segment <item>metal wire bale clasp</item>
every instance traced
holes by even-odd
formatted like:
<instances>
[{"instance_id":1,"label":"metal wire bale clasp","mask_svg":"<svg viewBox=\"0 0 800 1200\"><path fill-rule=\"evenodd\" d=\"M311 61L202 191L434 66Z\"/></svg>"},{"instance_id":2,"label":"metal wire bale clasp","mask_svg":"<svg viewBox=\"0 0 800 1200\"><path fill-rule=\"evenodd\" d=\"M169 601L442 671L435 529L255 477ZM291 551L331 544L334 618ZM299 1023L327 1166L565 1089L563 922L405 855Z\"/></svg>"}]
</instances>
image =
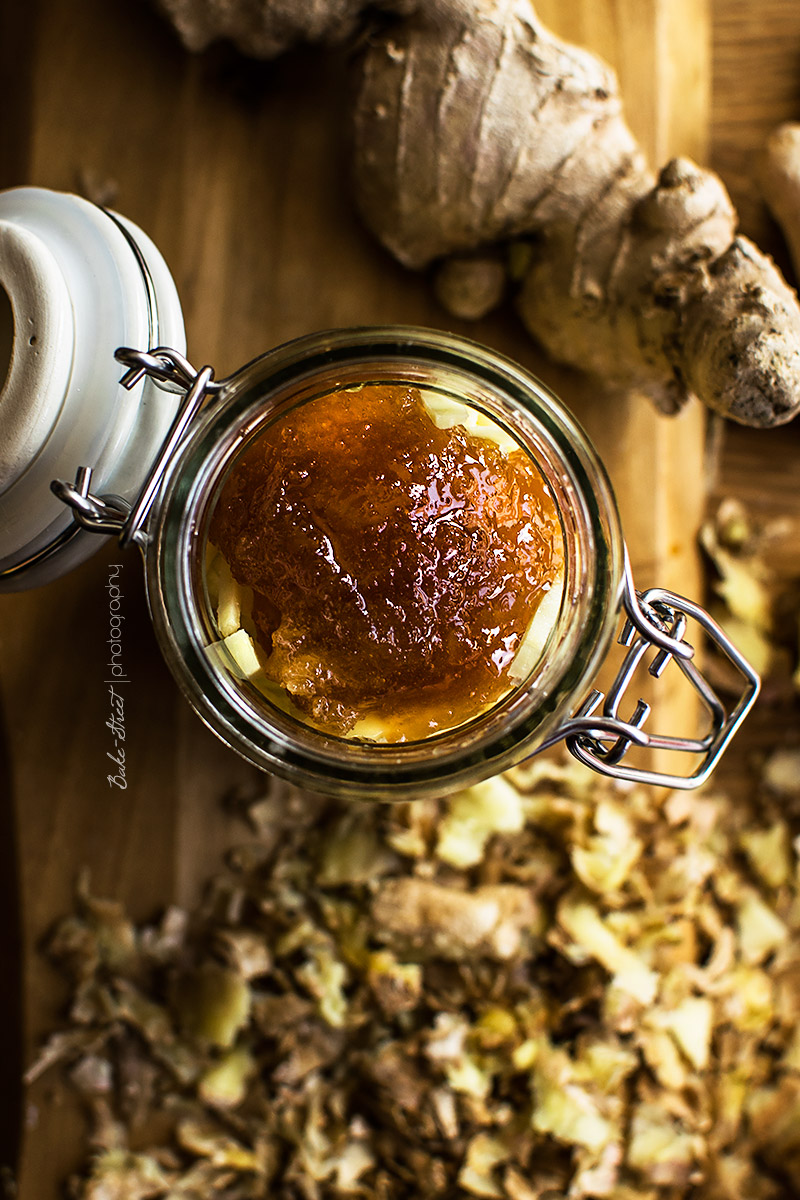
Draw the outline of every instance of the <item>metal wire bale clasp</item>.
<instances>
[{"instance_id":1,"label":"metal wire bale clasp","mask_svg":"<svg viewBox=\"0 0 800 1200\"><path fill-rule=\"evenodd\" d=\"M638 594L634 586L629 563L626 554L623 606L627 617L618 641L627 650L620 668L606 695L594 689L561 731L571 754L584 764L604 774L623 780L682 789L696 788L705 782L761 690L759 677L704 608L685 598L659 587ZM621 701L643 659L652 649L656 650L647 670L658 679L673 660L701 700L710 720L706 734L696 738L659 735L647 732L642 728L651 711L649 705L639 698L628 721L619 716ZM742 677L745 685L736 704L729 712L694 661L694 646L684 639L691 619L701 628L710 643L724 654ZM622 764L622 760L633 745L652 751L670 751L702 758L698 765L688 774L674 774Z\"/></svg>"},{"instance_id":2,"label":"metal wire bale clasp","mask_svg":"<svg viewBox=\"0 0 800 1200\"><path fill-rule=\"evenodd\" d=\"M74 483L54 479L51 484L52 492L72 509L74 522L84 529L94 532L118 535L120 545L123 549L133 543L143 547L146 542L145 524L168 463L180 444L192 419L209 394L219 389L220 384L214 382L212 367L206 366L197 371L181 353L169 347L159 347L147 351L125 348L116 350L115 358L127 368L119 383L130 391L146 376L153 379L163 390L182 393L184 398L156 459L147 475L139 495L132 504L117 495L93 495L90 490L92 469L82 466L78 468Z\"/></svg>"}]
</instances>

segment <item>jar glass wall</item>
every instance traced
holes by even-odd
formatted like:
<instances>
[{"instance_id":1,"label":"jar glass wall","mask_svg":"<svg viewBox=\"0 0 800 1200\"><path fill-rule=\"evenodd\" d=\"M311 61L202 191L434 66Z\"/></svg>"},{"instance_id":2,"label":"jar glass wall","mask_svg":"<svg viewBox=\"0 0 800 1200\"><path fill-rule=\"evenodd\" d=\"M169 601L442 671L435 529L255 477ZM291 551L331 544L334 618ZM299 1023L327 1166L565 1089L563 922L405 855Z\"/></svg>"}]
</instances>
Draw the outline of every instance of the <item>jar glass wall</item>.
<instances>
[{"instance_id":1,"label":"jar glass wall","mask_svg":"<svg viewBox=\"0 0 800 1200\"><path fill-rule=\"evenodd\" d=\"M154 624L167 661L194 709L223 740L258 766L318 790L377 799L415 797L454 790L512 766L544 745L590 686L617 627L624 571L624 550L614 498L603 469L584 433L551 392L517 365L470 341L431 331L387 328L320 333L285 345L255 361L227 380L197 420L170 469L148 527L147 584ZM410 385L440 406L484 416L533 461L554 500L563 538L564 572L557 599L551 597L546 628L540 622L534 655L525 673L494 704L458 725L412 741L386 741L335 735L315 726L277 691L255 685L233 659L219 631L207 573L209 524L223 483L242 454L267 427L318 397L367 384Z\"/></svg>"}]
</instances>

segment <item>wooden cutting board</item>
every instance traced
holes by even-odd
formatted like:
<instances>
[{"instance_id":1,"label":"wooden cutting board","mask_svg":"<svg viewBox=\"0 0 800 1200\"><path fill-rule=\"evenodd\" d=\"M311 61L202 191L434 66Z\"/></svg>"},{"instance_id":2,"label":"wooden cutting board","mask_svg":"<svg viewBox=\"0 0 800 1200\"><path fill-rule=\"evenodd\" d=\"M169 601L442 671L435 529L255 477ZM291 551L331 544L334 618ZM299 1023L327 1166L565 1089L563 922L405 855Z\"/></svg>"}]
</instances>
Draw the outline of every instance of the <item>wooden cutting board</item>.
<instances>
[{"instance_id":1,"label":"wooden cutting board","mask_svg":"<svg viewBox=\"0 0 800 1200\"><path fill-rule=\"evenodd\" d=\"M0 136L0 183L85 189L132 218L155 239L173 270L185 308L190 354L197 363L212 362L220 376L278 342L313 329L358 323L405 322L457 329L510 355L543 376L584 420L612 474L640 586L658 583L697 594L694 536L703 504L703 413L691 406L677 421L660 418L639 395L613 405L594 394L577 375L548 366L508 313L466 327L439 311L423 279L401 270L362 231L348 203L344 162L343 62L335 55L303 51L275 64L249 65L224 50L189 59L153 11L135 2L41 0L0 15L3 121ZM190 902L236 832L218 801L232 786L261 787L253 771L215 741L186 708L162 663L149 625L138 558L104 544L95 560L72 576L33 593L0 598L1 811L6 911L21 899L19 946L10 920L3 951L23 979L19 1005L12 986L0 1043L5 1108L0 1163L20 1140L20 1200L52 1200L59 1180L82 1160L81 1118L67 1098L53 1101L46 1081L20 1103L11 1082L57 1017L64 990L36 949L49 924L69 908L76 874L87 865L96 892L121 898L140 919L171 901ZM539 13L557 32L597 49L618 67L632 125L654 163L676 152L706 156L710 73L710 27L707 0L541 0ZM122 562L126 662L131 676L127 722L128 786L124 792L107 786L108 702L105 686L106 582L109 562ZM13 1134L17 1112L23 1117L20 1139Z\"/></svg>"}]
</instances>

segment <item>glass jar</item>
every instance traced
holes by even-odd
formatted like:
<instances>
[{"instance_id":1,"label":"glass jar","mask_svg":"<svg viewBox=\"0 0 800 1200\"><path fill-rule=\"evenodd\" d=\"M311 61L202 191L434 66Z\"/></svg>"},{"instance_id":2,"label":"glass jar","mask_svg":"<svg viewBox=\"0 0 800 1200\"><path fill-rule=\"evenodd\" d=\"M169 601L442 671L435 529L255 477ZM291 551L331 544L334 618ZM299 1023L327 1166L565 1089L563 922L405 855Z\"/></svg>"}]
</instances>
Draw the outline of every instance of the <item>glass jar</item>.
<instances>
[{"instance_id":1,"label":"glass jar","mask_svg":"<svg viewBox=\"0 0 800 1200\"><path fill-rule=\"evenodd\" d=\"M404 328L340 330L304 338L266 354L229 379L193 424L178 454L170 462L152 515L152 539L146 554L147 589L161 650L193 707L219 736L264 769L285 774L307 787L374 797L424 794L433 790L463 786L513 765L547 741L598 667L616 630L624 576L624 549L616 508L606 475L582 431L555 398L513 364L478 345L435 332ZM503 429L536 462L555 498L564 540L565 573L561 599L529 677L486 712L463 725L417 741L383 744L328 735L266 698L238 674L216 630L204 577L209 519L222 482L234 461L266 426L311 399L365 383L409 384L482 412Z\"/></svg>"},{"instance_id":2,"label":"glass jar","mask_svg":"<svg viewBox=\"0 0 800 1200\"><path fill-rule=\"evenodd\" d=\"M274 349L220 382L208 366L197 372L174 346L108 350L128 368L121 381L133 396L145 388L149 454L136 453L137 477L123 495L102 490L103 473L82 460L73 483L57 478L50 485L71 519L48 544L46 525L37 539L44 544L31 563L14 561L0 587L39 581L43 561L51 576L74 562L67 548L86 531L115 534L123 547L135 543L143 553L149 606L162 653L191 706L222 740L257 766L314 790L358 798L401 799L446 793L505 770L562 739L580 761L608 775L676 787L696 787L705 780L757 696L759 679L702 607L657 587L641 595L634 588L612 489L595 451L574 418L545 386L511 361L469 340L425 329L384 327L321 332ZM555 504L563 542L564 577L542 602L527 636L526 667L500 699L461 724L411 741L335 735L312 724L279 690L259 688L218 628L206 568L210 518L222 486L239 457L265 428L316 398L370 383L406 384L492 426L508 444L523 451L541 476ZM650 674L659 675L671 661L682 672L706 708L707 730L697 738L652 735L643 728L649 709L639 700L627 720L620 715L621 702L638 668L651 653ZM697 624L742 675L742 693L727 710L694 664L689 623ZM151 326L157 292L166 290L160 257L148 241L145 254L134 255L138 273L137 304L149 297ZM684 755L690 769L669 773L622 761L632 746ZM99 224L130 273L138 230L106 214ZM606 696L592 686L622 620L623 661ZM158 439L153 439L153 388L167 391Z\"/></svg>"},{"instance_id":3,"label":"glass jar","mask_svg":"<svg viewBox=\"0 0 800 1200\"><path fill-rule=\"evenodd\" d=\"M695 786L704 780L757 693L758 679L701 608L659 589L639 598L632 586L615 500L605 472L584 432L550 391L514 363L473 342L429 330L385 327L317 333L272 350L220 384L205 383L210 398L187 423L178 445L167 454L140 542L145 552L147 590L153 621L163 654L192 707L218 736L256 765L311 789L370 799L417 797L450 791L500 772L562 738L582 761L606 773L676 786ZM564 542L564 580L559 599L527 676L487 711L460 726L416 741L381 743L325 733L275 699L267 699L242 673L216 628L204 571L210 518L223 481L237 459L265 427L314 398L367 383L407 383L484 413L535 461L555 499ZM639 703L629 721L619 718L619 702L637 664L652 647L660 671L672 657L698 690L711 715L711 730L701 739L655 738L641 730L648 709ZM701 623L743 674L746 689L732 712L727 714L691 661L692 649L683 637L689 617ZM631 744L700 756L701 763L687 778L622 765L620 760ZM627 654L602 713L595 714L601 696L590 687L613 641L623 609L628 617Z\"/></svg>"}]
</instances>

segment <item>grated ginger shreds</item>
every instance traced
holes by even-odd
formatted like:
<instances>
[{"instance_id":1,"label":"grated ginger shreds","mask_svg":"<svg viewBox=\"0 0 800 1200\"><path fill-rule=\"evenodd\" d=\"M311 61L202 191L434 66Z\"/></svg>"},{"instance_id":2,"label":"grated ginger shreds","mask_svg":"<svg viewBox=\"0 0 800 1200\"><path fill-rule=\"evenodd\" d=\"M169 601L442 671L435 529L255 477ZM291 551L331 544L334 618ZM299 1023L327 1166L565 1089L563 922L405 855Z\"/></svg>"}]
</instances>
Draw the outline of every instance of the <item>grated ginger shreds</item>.
<instances>
[{"instance_id":1,"label":"grated ginger shreds","mask_svg":"<svg viewBox=\"0 0 800 1200\"><path fill-rule=\"evenodd\" d=\"M54 1036L29 1076L65 1066L88 1107L93 1151L73 1193L84 1200L113 1195L311 1198L476 1196L536 1200L545 1195L663 1200L783 1197L800 1187L800 1053L800 875L795 827L766 793L750 811L713 792L686 799L612 784L543 760L448 800L358 808L306 796L279 785L246 805L255 838L209 886L208 900L191 914L171 908L160 925L134 928L117 906L80 891L77 913L61 922L49 947L76 987L71 1023ZM622 850L605 894L587 857L599 853L611 869L614 837ZM143 1148L142 1132L154 1112L160 1113L160 1140Z\"/></svg>"}]
</instances>

